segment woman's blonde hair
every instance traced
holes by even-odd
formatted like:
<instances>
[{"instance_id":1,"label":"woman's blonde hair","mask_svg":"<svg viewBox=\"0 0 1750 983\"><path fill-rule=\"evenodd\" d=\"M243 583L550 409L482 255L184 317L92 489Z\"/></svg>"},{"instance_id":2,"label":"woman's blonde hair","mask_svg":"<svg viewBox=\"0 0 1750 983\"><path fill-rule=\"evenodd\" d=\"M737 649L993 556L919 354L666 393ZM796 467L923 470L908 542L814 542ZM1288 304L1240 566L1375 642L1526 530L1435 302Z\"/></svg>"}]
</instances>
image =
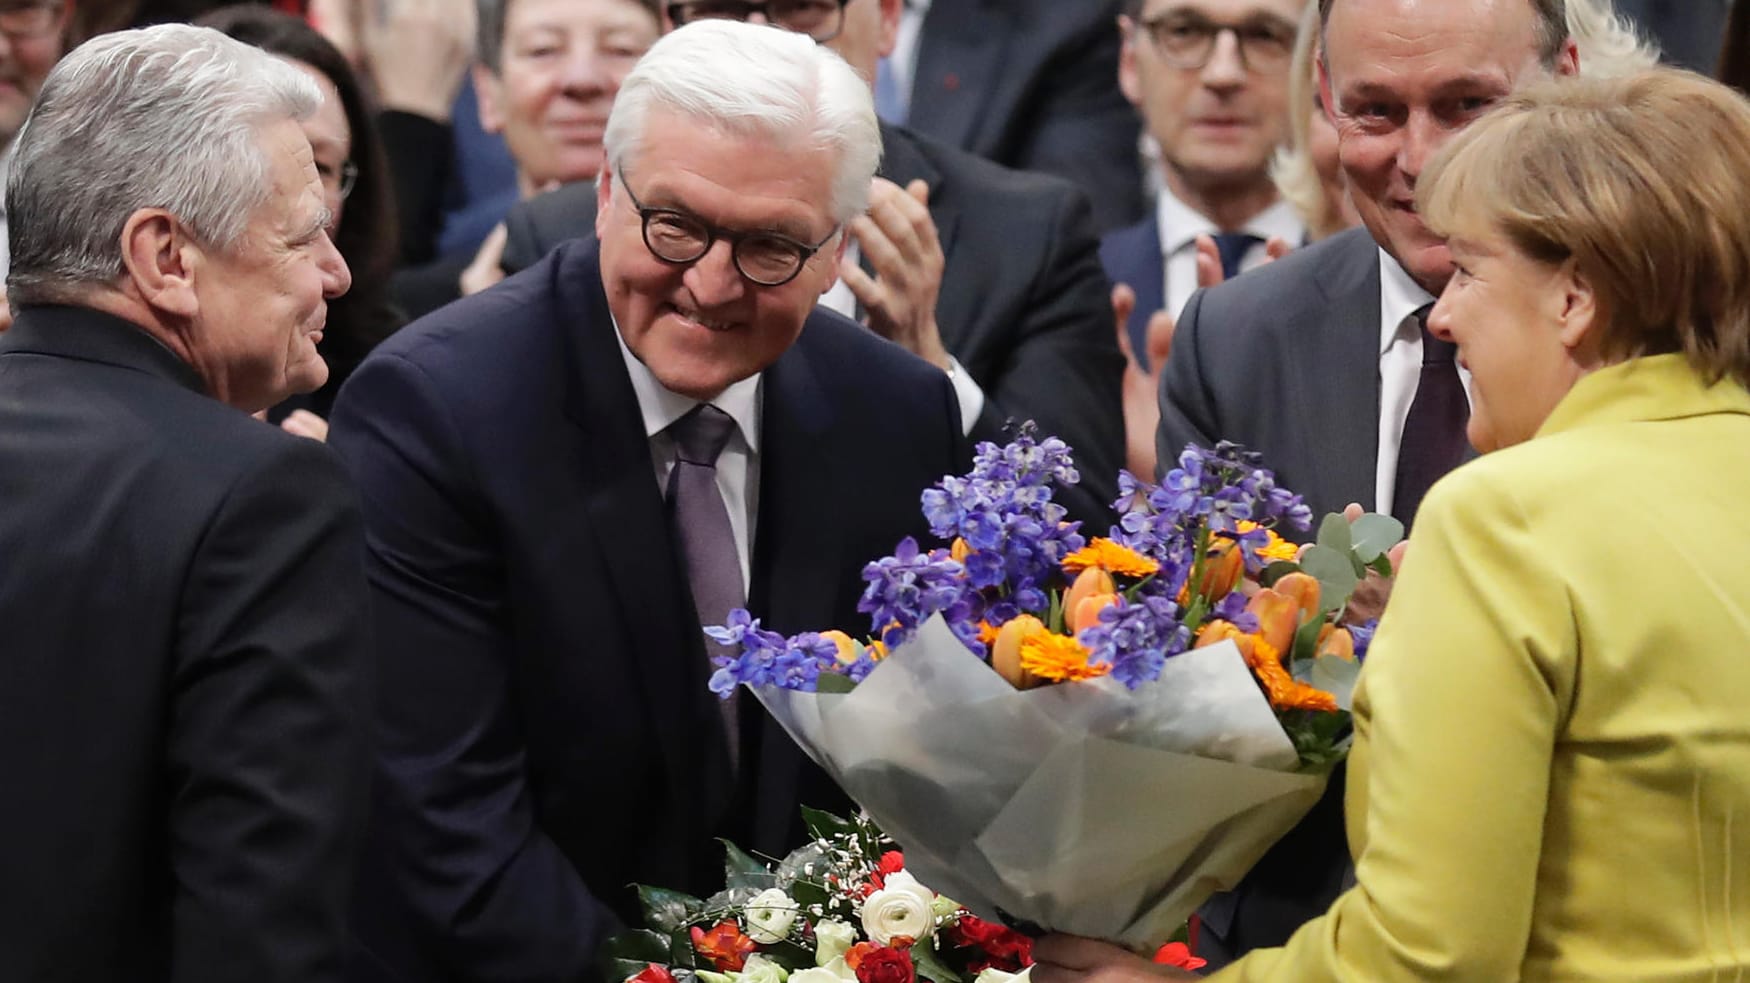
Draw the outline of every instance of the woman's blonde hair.
<instances>
[{"instance_id":1,"label":"woman's blonde hair","mask_svg":"<svg viewBox=\"0 0 1750 983\"><path fill-rule=\"evenodd\" d=\"M1727 87L1685 70L1655 69L1618 79L1575 79L1538 83L1511 97L1454 139L1426 168L1418 185L1417 210L1436 233L1470 239L1502 235L1522 253L1545 264L1571 262L1596 293L1603 316L1597 340L1608 360L1679 351L1711 382L1728 376L1750 387L1750 218L1750 182L1744 181L1744 162L1750 159L1750 103Z\"/></svg>"},{"instance_id":2,"label":"woman's blonde hair","mask_svg":"<svg viewBox=\"0 0 1750 983\"><path fill-rule=\"evenodd\" d=\"M1278 150L1272 161L1270 172L1281 196L1298 214L1315 240L1343 230L1347 224L1338 205L1327 196L1309 150L1311 111L1316 111L1313 68L1317 54L1321 27L1317 3L1309 2L1303 15L1289 72L1287 96L1291 141Z\"/></svg>"}]
</instances>

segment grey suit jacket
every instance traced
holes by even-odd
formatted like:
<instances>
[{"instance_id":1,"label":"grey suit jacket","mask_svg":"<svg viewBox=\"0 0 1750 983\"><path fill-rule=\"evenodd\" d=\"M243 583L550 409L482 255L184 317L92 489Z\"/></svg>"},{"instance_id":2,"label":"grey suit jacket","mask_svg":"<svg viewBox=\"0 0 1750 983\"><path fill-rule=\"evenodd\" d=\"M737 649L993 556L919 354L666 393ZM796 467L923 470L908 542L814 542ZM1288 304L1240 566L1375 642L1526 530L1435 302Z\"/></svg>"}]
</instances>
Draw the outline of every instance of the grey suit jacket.
<instances>
[{"instance_id":1,"label":"grey suit jacket","mask_svg":"<svg viewBox=\"0 0 1750 983\"><path fill-rule=\"evenodd\" d=\"M907 125L917 132L1013 168L1044 171L1078 183L1092 200L1095 228L1103 232L1138 221L1147 209L1139 151L1140 120L1116 84L1121 38L1116 25L1118 0L933 0L919 37L914 81Z\"/></svg>"},{"instance_id":2,"label":"grey suit jacket","mask_svg":"<svg viewBox=\"0 0 1750 983\"><path fill-rule=\"evenodd\" d=\"M1124 361L1116 345L1106 280L1083 196L1063 181L1047 176L1013 171L885 124L881 176L902 185L919 178L930 184L929 207L946 259L936 314L944 345L986 393L985 408L971 430L972 439L1003 442L1007 423L1029 418L1071 445L1084 483L1056 496L1095 534L1105 534L1123 453L1123 425L1119 391ZM504 265L513 272L530 264L564 239L593 234L595 201L593 185L579 183L520 203L508 216Z\"/></svg>"},{"instance_id":3,"label":"grey suit jacket","mask_svg":"<svg viewBox=\"0 0 1750 983\"><path fill-rule=\"evenodd\" d=\"M1303 495L1315 515L1339 510L1351 501L1374 507L1380 382L1378 372L1380 301L1379 251L1366 229L1347 231L1222 285L1194 294L1182 313L1162 379L1157 447L1163 468L1176 459L1186 444L1234 440L1261 454L1282 485Z\"/></svg>"}]
</instances>

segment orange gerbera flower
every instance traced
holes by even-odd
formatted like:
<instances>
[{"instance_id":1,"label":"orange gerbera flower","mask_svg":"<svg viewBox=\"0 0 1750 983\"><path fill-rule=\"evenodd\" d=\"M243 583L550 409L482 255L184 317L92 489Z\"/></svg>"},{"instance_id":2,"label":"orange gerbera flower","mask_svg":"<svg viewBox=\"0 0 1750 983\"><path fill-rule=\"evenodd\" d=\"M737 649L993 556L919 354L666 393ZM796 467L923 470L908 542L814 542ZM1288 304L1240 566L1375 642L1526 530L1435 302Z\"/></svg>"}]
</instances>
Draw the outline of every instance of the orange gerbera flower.
<instances>
[{"instance_id":1,"label":"orange gerbera flower","mask_svg":"<svg viewBox=\"0 0 1750 983\"><path fill-rule=\"evenodd\" d=\"M1023 668L1037 677L1052 681L1078 681L1102 676L1111 672L1108 664L1090 664L1091 652L1076 639L1046 631L1027 638L1020 644L1020 661Z\"/></svg>"},{"instance_id":2,"label":"orange gerbera flower","mask_svg":"<svg viewBox=\"0 0 1750 983\"><path fill-rule=\"evenodd\" d=\"M1254 636L1254 643L1248 661L1256 676L1263 685L1272 707L1278 710L1293 710L1334 711L1338 709L1333 695L1296 680L1281 663L1279 651L1261 638Z\"/></svg>"},{"instance_id":3,"label":"orange gerbera flower","mask_svg":"<svg viewBox=\"0 0 1750 983\"><path fill-rule=\"evenodd\" d=\"M1089 568L1098 568L1110 574L1134 577L1143 577L1155 574L1159 569L1158 563L1127 547L1106 538L1094 538L1082 549L1070 554L1062 562L1062 568L1069 574L1077 574Z\"/></svg>"},{"instance_id":4,"label":"orange gerbera flower","mask_svg":"<svg viewBox=\"0 0 1750 983\"><path fill-rule=\"evenodd\" d=\"M998 627L991 625L987 620L981 620L978 625L978 640L987 646L993 645L1000 631Z\"/></svg>"}]
</instances>

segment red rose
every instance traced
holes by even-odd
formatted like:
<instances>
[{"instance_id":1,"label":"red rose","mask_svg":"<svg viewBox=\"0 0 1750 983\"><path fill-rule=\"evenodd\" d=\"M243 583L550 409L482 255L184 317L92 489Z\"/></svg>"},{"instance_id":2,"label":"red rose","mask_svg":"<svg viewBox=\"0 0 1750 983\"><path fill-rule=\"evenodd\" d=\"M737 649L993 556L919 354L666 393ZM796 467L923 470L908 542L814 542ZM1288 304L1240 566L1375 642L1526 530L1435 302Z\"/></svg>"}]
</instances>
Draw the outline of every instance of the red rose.
<instances>
[{"instance_id":1,"label":"red rose","mask_svg":"<svg viewBox=\"0 0 1750 983\"><path fill-rule=\"evenodd\" d=\"M859 983L915 983L915 969L910 953L887 947L878 947L862 953L854 971Z\"/></svg>"},{"instance_id":2,"label":"red rose","mask_svg":"<svg viewBox=\"0 0 1750 983\"><path fill-rule=\"evenodd\" d=\"M650 963L639 973L627 979L626 983L676 983L675 979L667 968L658 964Z\"/></svg>"},{"instance_id":3,"label":"red rose","mask_svg":"<svg viewBox=\"0 0 1750 983\"><path fill-rule=\"evenodd\" d=\"M1154 963L1190 970L1195 970L1203 967L1207 964L1206 960L1192 955L1187 944L1180 942L1171 942L1163 945L1158 949L1153 958Z\"/></svg>"},{"instance_id":4,"label":"red rose","mask_svg":"<svg viewBox=\"0 0 1750 983\"><path fill-rule=\"evenodd\" d=\"M754 952L755 944L752 939L742 934L734 920L723 920L707 932L696 925L692 927L690 933L695 951L709 962L718 972L730 972L739 971L744 967L747 956Z\"/></svg>"}]
</instances>

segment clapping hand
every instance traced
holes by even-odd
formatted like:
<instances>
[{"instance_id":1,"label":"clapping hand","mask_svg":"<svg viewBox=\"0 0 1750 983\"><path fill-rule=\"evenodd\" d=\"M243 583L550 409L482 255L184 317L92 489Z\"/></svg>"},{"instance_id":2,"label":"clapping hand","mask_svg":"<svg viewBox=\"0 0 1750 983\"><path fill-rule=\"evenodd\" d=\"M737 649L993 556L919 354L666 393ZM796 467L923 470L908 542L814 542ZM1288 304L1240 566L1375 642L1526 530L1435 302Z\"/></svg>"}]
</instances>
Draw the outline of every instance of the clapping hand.
<instances>
[{"instance_id":1,"label":"clapping hand","mask_svg":"<svg viewBox=\"0 0 1750 983\"><path fill-rule=\"evenodd\" d=\"M866 312L867 324L872 330L946 371L951 364L936 321L936 305L943 275L944 257L939 237L927 207L929 186L917 179L904 188L882 178L874 178L868 212L850 222L849 230L874 271L873 278L847 256L840 266L840 275Z\"/></svg>"}]
</instances>

